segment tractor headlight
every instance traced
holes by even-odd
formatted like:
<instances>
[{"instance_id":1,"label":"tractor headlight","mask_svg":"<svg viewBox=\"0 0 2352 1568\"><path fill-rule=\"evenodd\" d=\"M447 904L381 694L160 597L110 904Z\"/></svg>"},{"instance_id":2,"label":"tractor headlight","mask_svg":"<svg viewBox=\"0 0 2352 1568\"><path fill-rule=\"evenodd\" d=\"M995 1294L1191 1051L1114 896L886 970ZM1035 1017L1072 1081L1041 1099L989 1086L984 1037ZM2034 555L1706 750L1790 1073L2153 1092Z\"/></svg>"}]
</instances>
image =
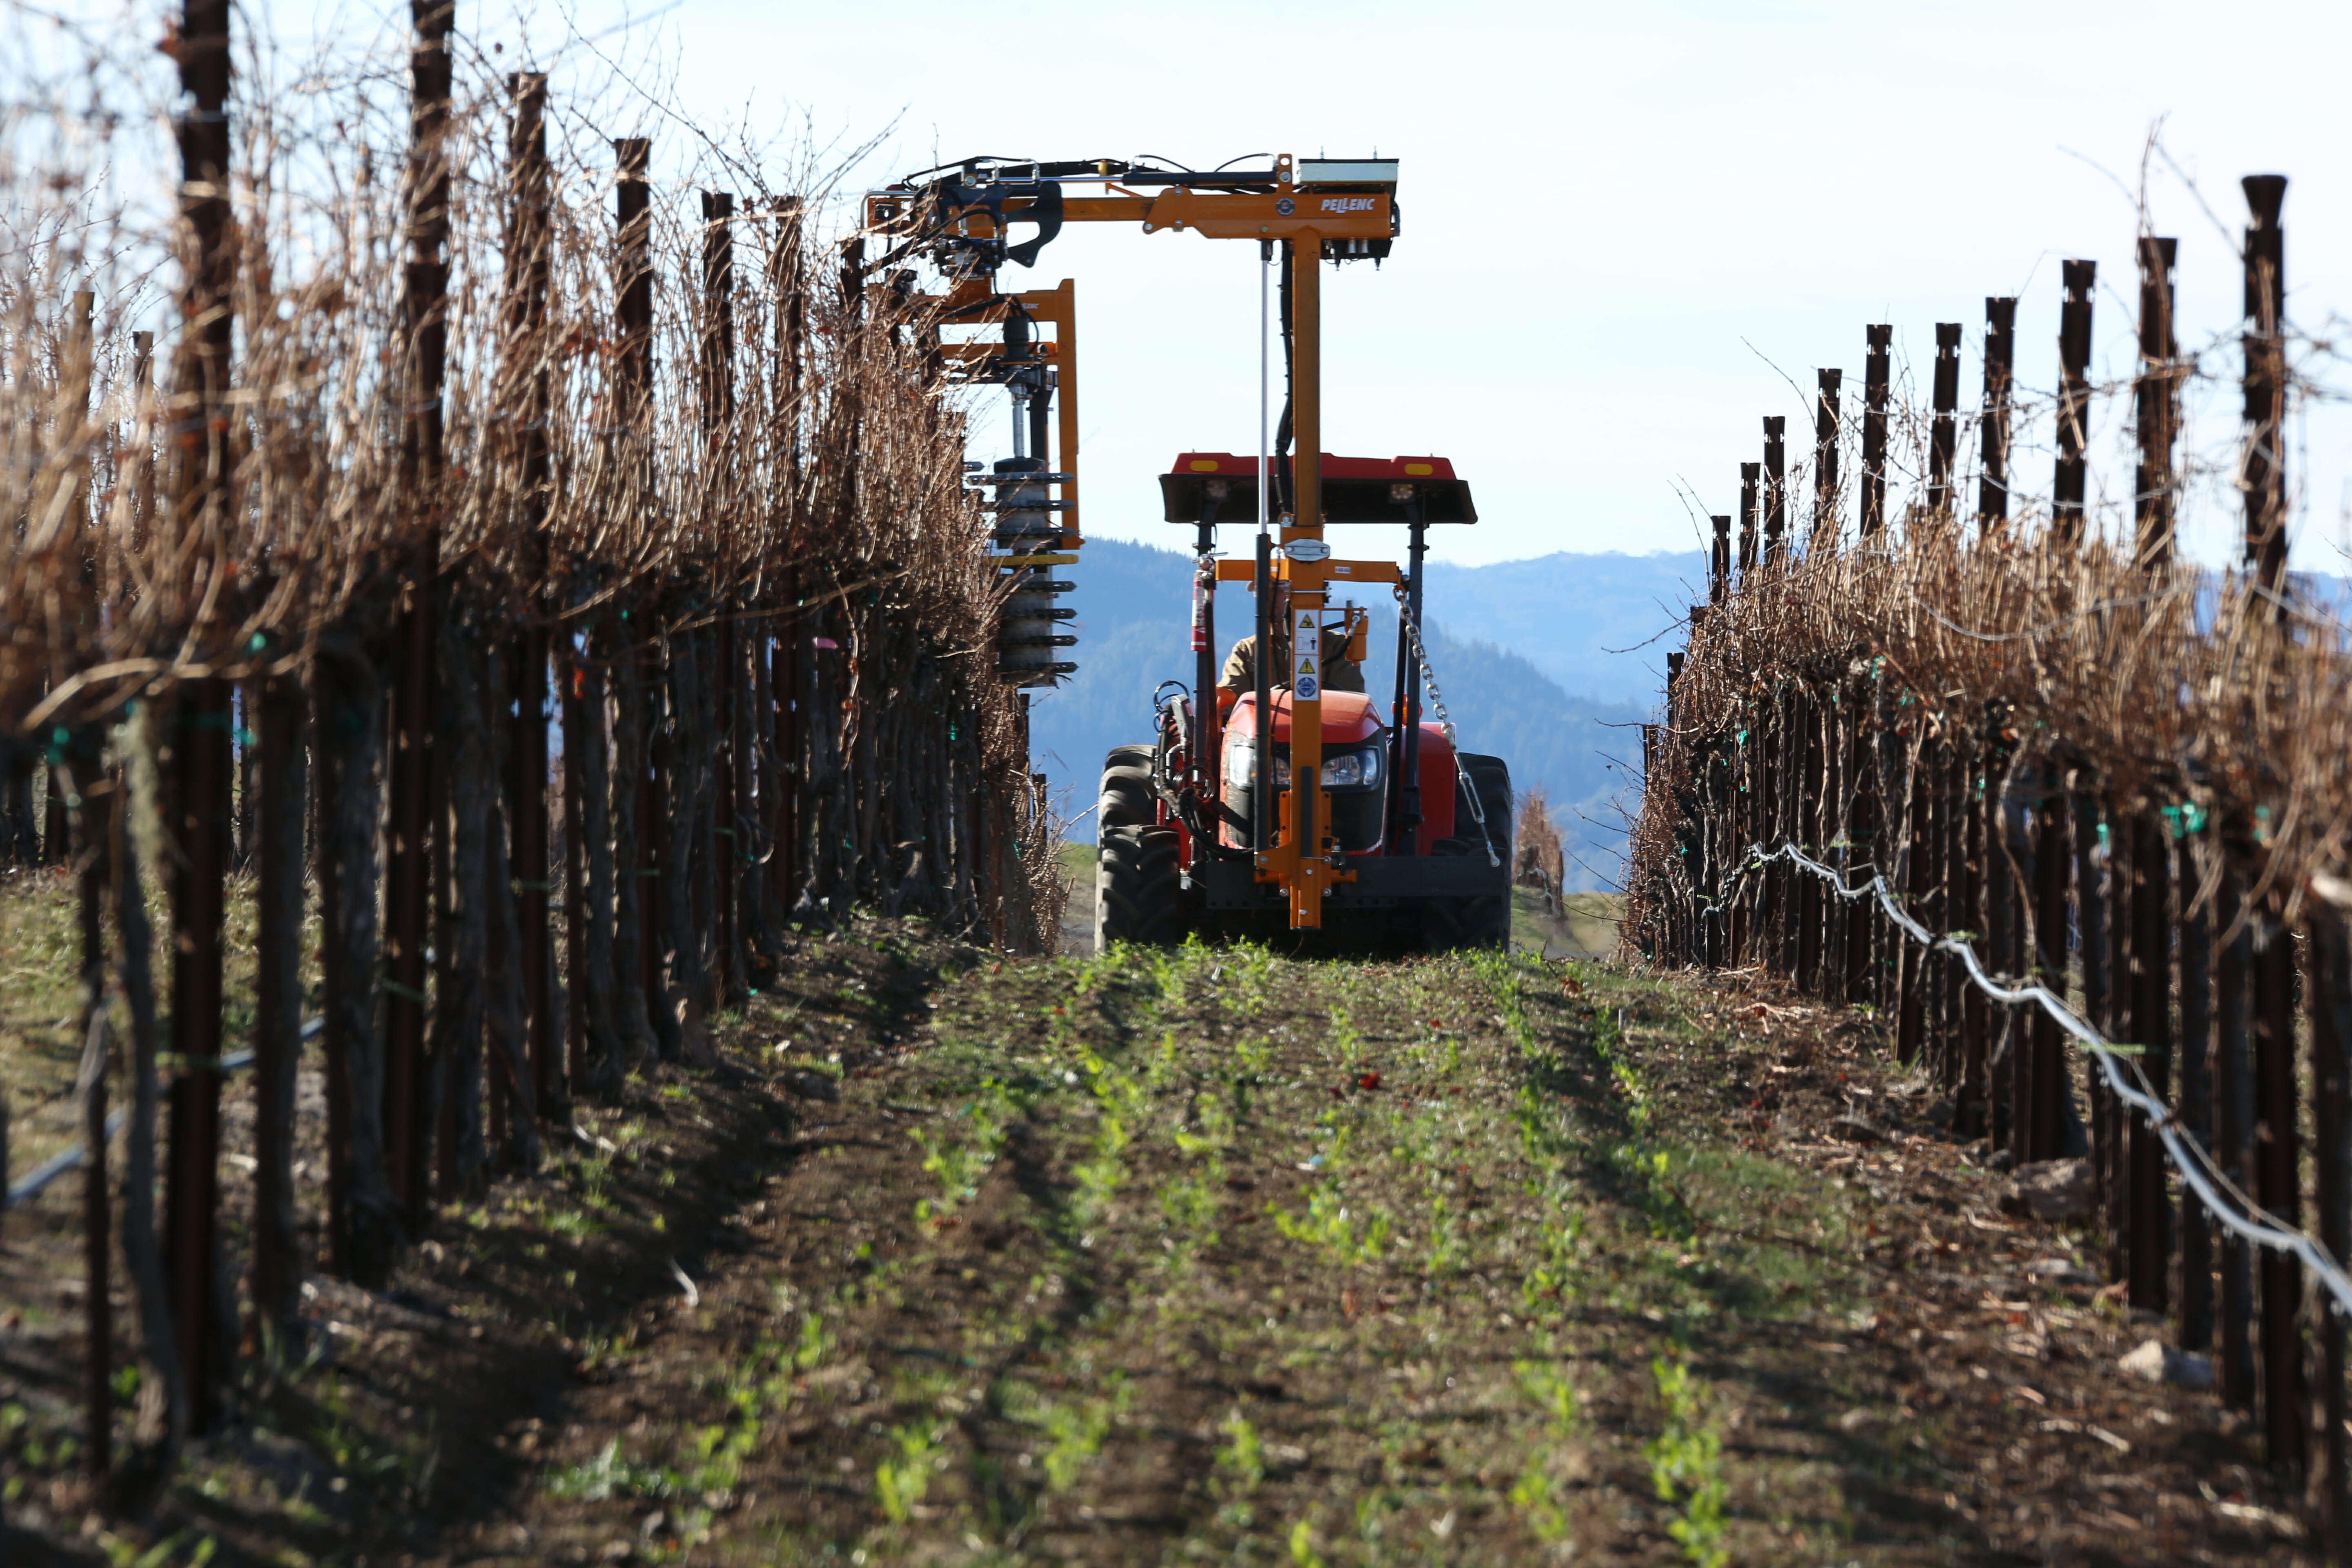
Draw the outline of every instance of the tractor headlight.
<instances>
[{"instance_id":1,"label":"tractor headlight","mask_svg":"<svg viewBox=\"0 0 2352 1568\"><path fill-rule=\"evenodd\" d=\"M1242 779L1239 787L1250 787L1258 784L1258 747L1252 745L1242 752ZM1279 790L1288 790L1291 785L1291 759L1287 757L1275 757L1275 786Z\"/></svg>"},{"instance_id":2,"label":"tractor headlight","mask_svg":"<svg viewBox=\"0 0 2352 1568\"><path fill-rule=\"evenodd\" d=\"M1242 744L1228 751L1226 777L1228 788L1237 791L1247 791L1255 786L1256 776L1255 745ZM1276 789L1286 789L1290 782L1290 770L1287 756L1277 755L1274 761L1273 771Z\"/></svg>"},{"instance_id":3,"label":"tractor headlight","mask_svg":"<svg viewBox=\"0 0 2352 1568\"><path fill-rule=\"evenodd\" d=\"M1378 746L1326 755L1320 766L1320 782L1326 789L1371 788L1381 780L1381 752ZM1255 747L1243 740L1226 747L1224 774L1226 787L1233 791L1246 791L1255 784ZM1288 756L1277 754L1272 765L1276 788L1288 789L1292 778Z\"/></svg>"},{"instance_id":4,"label":"tractor headlight","mask_svg":"<svg viewBox=\"0 0 2352 1568\"><path fill-rule=\"evenodd\" d=\"M1369 788L1377 784L1380 778L1381 753L1378 747L1369 747L1356 751L1335 754L1326 759L1321 772L1324 786L1331 789Z\"/></svg>"}]
</instances>

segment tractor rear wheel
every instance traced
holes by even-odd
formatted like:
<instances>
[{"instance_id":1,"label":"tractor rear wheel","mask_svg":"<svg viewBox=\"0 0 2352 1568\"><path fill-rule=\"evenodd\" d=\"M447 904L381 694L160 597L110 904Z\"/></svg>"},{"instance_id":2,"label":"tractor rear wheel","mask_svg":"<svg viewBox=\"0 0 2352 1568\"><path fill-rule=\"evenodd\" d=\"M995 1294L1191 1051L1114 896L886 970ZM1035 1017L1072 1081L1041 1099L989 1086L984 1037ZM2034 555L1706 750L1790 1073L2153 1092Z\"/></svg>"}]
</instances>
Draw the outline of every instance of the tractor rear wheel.
<instances>
[{"instance_id":1,"label":"tractor rear wheel","mask_svg":"<svg viewBox=\"0 0 2352 1568\"><path fill-rule=\"evenodd\" d=\"M1150 745L1120 745L1108 752L1104 767L1097 813L1098 829L1122 826L1147 826L1156 825L1158 817L1151 775L1155 749Z\"/></svg>"},{"instance_id":2,"label":"tractor rear wheel","mask_svg":"<svg viewBox=\"0 0 2352 1568\"><path fill-rule=\"evenodd\" d=\"M1507 948L1510 935L1511 902L1507 892L1473 897L1432 900L1423 907L1423 939L1425 946L1433 951Z\"/></svg>"},{"instance_id":3,"label":"tractor rear wheel","mask_svg":"<svg viewBox=\"0 0 2352 1568\"><path fill-rule=\"evenodd\" d=\"M1468 842L1470 854L1483 854L1489 845L1506 868L1510 867L1512 852L1513 799L1507 764L1498 757L1464 752L1458 756L1457 796L1475 791L1485 819L1484 833L1466 799L1456 799L1455 835Z\"/></svg>"},{"instance_id":4,"label":"tractor rear wheel","mask_svg":"<svg viewBox=\"0 0 2352 1568\"><path fill-rule=\"evenodd\" d=\"M1099 829L1094 948L1100 953L1118 941L1150 946L1173 946L1182 942L1186 931L1177 855L1177 834L1172 828L1120 825Z\"/></svg>"},{"instance_id":5,"label":"tractor rear wheel","mask_svg":"<svg viewBox=\"0 0 2352 1568\"><path fill-rule=\"evenodd\" d=\"M1504 878L1512 863L1512 795L1507 765L1500 757L1462 752L1457 757L1457 791L1454 836L1432 846L1434 854L1483 857L1491 849L1503 868L1496 876ZM1511 900L1507 887L1488 895L1433 900L1424 912L1423 940L1431 949L1507 948L1510 934ZM1474 812L1469 795L1475 791L1478 810ZM1486 820L1483 831L1477 817L1481 811Z\"/></svg>"},{"instance_id":6,"label":"tractor rear wheel","mask_svg":"<svg viewBox=\"0 0 2352 1568\"><path fill-rule=\"evenodd\" d=\"M1507 765L1501 759L1482 754L1462 753L1457 758L1457 783L1453 837L1434 842L1431 852L1439 855L1484 855L1489 847L1507 868L1510 864L1513 801ZM1468 795L1475 791L1486 823L1483 832Z\"/></svg>"}]
</instances>

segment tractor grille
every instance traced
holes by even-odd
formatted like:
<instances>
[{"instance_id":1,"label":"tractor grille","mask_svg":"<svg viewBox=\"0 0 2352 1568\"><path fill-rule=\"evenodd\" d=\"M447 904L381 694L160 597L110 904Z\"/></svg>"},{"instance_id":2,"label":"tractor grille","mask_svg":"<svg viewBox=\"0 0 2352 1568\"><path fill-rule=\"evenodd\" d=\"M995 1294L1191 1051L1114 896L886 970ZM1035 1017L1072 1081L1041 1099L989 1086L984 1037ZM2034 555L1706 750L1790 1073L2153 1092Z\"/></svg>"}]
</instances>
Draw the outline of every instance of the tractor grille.
<instances>
[{"instance_id":1,"label":"tractor grille","mask_svg":"<svg viewBox=\"0 0 2352 1568\"><path fill-rule=\"evenodd\" d=\"M1377 788L1333 793L1329 795L1333 834L1343 852L1359 852L1373 848L1381 838L1384 791Z\"/></svg>"}]
</instances>

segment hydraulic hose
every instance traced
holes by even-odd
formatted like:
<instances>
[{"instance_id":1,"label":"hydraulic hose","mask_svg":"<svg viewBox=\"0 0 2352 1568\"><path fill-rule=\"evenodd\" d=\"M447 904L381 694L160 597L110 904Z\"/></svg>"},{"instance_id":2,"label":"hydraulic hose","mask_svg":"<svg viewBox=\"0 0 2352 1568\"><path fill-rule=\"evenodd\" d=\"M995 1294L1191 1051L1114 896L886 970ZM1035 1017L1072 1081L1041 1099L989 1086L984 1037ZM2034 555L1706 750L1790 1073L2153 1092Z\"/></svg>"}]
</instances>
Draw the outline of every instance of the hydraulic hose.
<instances>
[{"instance_id":1,"label":"hydraulic hose","mask_svg":"<svg viewBox=\"0 0 2352 1568\"><path fill-rule=\"evenodd\" d=\"M1276 427L1274 445L1274 468L1280 512L1294 514L1296 510L1289 451L1294 437L1295 375L1294 371L1292 257L1294 241L1281 241L1281 264L1278 286L1278 319L1285 366L1286 399Z\"/></svg>"},{"instance_id":2,"label":"hydraulic hose","mask_svg":"<svg viewBox=\"0 0 2352 1568\"><path fill-rule=\"evenodd\" d=\"M1252 832L1253 848L1262 852L1271 847L1274 805L1274 771L1272 752L1271 666L1273 657L1271 536L1260 531L1256 540L1255 634L1254 647L1255 752Z\"/></svg>"}]
</instances>

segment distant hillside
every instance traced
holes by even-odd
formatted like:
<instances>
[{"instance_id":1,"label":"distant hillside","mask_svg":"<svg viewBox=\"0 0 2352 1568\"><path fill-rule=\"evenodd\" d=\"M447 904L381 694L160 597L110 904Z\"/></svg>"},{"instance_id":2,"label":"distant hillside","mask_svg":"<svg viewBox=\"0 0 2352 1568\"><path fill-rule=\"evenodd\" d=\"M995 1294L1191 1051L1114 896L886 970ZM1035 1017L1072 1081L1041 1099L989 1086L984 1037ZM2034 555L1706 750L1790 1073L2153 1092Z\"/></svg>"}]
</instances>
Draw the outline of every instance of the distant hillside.
<instances>
[{"instance_id":1,"label":"distant hillside","mask_svg":"<svg viewBox=\"0 0 2352 1568\"><path fill-rule=\"evenodd\" d=\"M1069 652L1079 671L1057 689L1034 695L1032 710L1032 755L1053 779L1056 789L1070 788L1073 812L1092 805L1104 757L1111 746L1148 739L1151 731L1150 694L1162 679L1192 679L1188 629L1192 559L1180 552L1099 538L1084 545L1081 564L1070 570L1079 645ZM1076 829L1086 839L1094 837L1091 818Z\"/></svg>"},{"instance_id":2,"label":"distant hillside","mask_svg":"<svg viewBox=\"0 0 2352 1568\"><path fill-rule=\"evenodd\" d=\"M1550 670L1576 666L1577 652L1559 653L1550 643L1589 644L1611 635L1592 628L1631 621L1632 611L1594 611L1584 595L1560 590L1547 628L1536 616L1534 596L1512 587L1504 567L1432 572L1427 609L1429 652L1465 749L1503 755L1519 789L1542 784L1576 855L1590 868L1580 885L1600 888L1616 876L1623 827L1612 802L1633 779L1609 759L1639 760L1638 725L1647 706L1570 695ZM1191 561L1188 554L1117 541L1095 540L1074 572L1079 673L1057 691L1037 694L1032 709L1033 753L1073 813L1091 805L1102 758L1111 746L1149 737L1151 691L1160 679L1192 679L1188 637ZM1385 708L1394 675L1395 616L1382 594L1374 597L1367 683ZM1229 588L1220 595L1219 652L1248 629L1250 596ZM1633 664L1621 676L1604 657L1592 660L1588 687L1640 692L1647 679ZM1603 568L1610 593L1631 597L1636 574ZM1489 596L1518 606L1515 616L1498 614ZM1524 628L1520 637L1498 636L1507 624ZM1619 563L1625 557L1550 558ZM1090 817L1074 831L1091 840Z\"/></svg>"},{"instance_id":3,"label":"distant hillside","mask_svg":"<svg viewBox=\"0 0 2352 1568\"><path fill-rule=\"evenodd\" d=\"M1433 562L1428 567L1429 616L1519 654L1571 696L1650 706L1663 687L1665 651L1682 647L1682 637L1661 637L1660 632L1685 624L1689 605L1705 595L1706 556L1696 551L1648 555L1559 553L1471 568Z\"/></svg>"}]
</instances>

